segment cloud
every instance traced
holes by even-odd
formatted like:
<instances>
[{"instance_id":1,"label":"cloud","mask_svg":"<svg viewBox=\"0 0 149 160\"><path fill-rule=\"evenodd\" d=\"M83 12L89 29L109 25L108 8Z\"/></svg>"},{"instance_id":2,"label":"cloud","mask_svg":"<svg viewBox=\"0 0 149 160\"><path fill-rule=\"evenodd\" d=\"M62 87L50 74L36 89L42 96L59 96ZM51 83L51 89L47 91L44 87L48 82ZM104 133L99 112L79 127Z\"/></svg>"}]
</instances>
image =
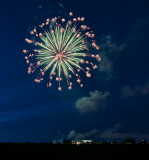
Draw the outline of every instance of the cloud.
<instances>
[{"instance_id":1,"label":"cloud","mask_svg":"<svg viewBox=\"0 0 149 160\"><path fill-rule=\"evenodd\" d=\"M106 104L104 103L106 99L110 94L110 92L108 91L104 92L104 93L97 90L94 91L90 91L89 94L90 92L90 96L88 97L84 97L80 98L76 101L75 106L81 113L85 113L87 112L94 111L98 108L100 108L104 106Z\"/></svg>"},{"instance_id":2,"label":"cloud","mask_svg":"<svg viewBox=\"0 0 149 160\"><path fill-rule=\"evenodd\" d=\"M119 45L115 42L112 40L112 36L111 35L107 35L105 36L101 39L102 43L101 47L105 50L103 50L104 52L108 51L110 53L116 52L120 52L124 50L125 46L125 44L121 44Z\"/></svg>"},{"instance_id":3,"label":"cloud","mask_svg":"<svg viewBox=\"0 0 149 160\"><path fill-rule=\"evenodd\" d=\"M71 130L67 136L67 139L80 140L87 139L91 139L99 141L112 140L114 141L123 140L130 138L138 140L147 139L149 139L149 134L142 134L138 132L120 132L120 129L123 128L123 125L118 123L119 124L116 124L111 128L106 129L102 131L98 129L94 129L89 131L85 133L78 133L74 130Z\"/></svg>"},{"instance_id":4,"label":"cloud","mask_svg":"<svg viewBox=\"0 0 149 160\"><path fill-rule=\"evenodd\" d=\"M133 83L137 81L146 79L148 76L148 71L149 65L148 60L149 60L147 52L148 50L148 41L149 33L148 29L149 23L149 17L143 17L138 19L130 26L130 28L128 34L126 34L122 41L126 43L126 46L122 54L120 55L119 60L117 63L118 65L117 69L119 73L119 80L121 80L126 83L131 82L129 83Z\"/></svg>"},{"instance_id":5,"label":"cloud","mask_svg":"<svg viewBox=\"0 0 149 160\"><path fill-rule=\"evenodd\" d=\"M122 42L118 43L118 41L115 41L111 35L103 36L103 39L101 36L101 49L99 53L101 55L101 59L102 59L99 65L99 70L101 79L102 78L104 78L104 80L111 80L111 79L119 77L119 79L123 78L123 82L126 78L126 82L129 78L130 80L135 79L142 78L146 76L148 72L148 54L147 56L146 52L148 49L148 40L149 34L148 30L149 22L149 18L148 16L146 17L140 18L135 21L130 27L129 32L122 37L120 41ZM115 35L116 38L120 37L117 35ZM126 68L130 68L128 69L126 73ZM126 63L127 61L127 65L126 67ZM140 75L139 77L137 76Z\"/></svg>"},{"instance_id":6,"label":"cloud","mask_svg":"<svg viewBox=\"0 0 149 160\"><path fill-rule=\"evenodd\" d=\"M149 93L149 83L148 82L146 83L145 84L141 86L142 85L136 85L132 86L132 87L127 85L122 88L121 93L121 98L126 98L133 97L139 95L145 95Z\"/></svg>"},{"instance_id":7,"label":"cloud","mask_svg":"<svg viewBox=\"0 0 149 160\"><path fill-rule=\"evenodd\" d=\"M140 140L145 139L149 139L149 134L142 134L138 132L120 132L119 129L123 127L121 124L117 124L113 126L113 128L108 129L102 132L101 131L99 135L96 136L100 139L113 140L124 140L130 138Z\"/></svg>"},{"instance_id":8,"label":"cloud","mask_svg":"<svg viewBox=\"0 0 149 160\"><path fill-rule=\"evenodd\" d=\"M110 139L123 138L127 136L123 136L127 134L128 133L118 133L118 131L122 126L122 125L118 123L119 124L115 124L113 128L111 128L107 129L99 134L99 138L103 139L107 139L108 138Z\"/></svg>"},{"instance_id":9,"label":"cloud","mask_svg":"<svg viewBox=\"0 0 149 160\"><path fill-rule=\"evenodd\" d=\"M41 9L44 7L42 5L38 5L38 8Z\"/></svg>"},{"instance_id":10,"label":"cloud","mask_svg":"<svg viewBox=\"0 0 149 160\"><path fill-rule=\"evenodd\" d=\"M79 140L86 139L95 135L99 133L99 130L94 129L90 131L85 133L76 133L76 131L74 130L70 131L67 137L67 139Z\"/></svg>"},{"instance_id":11,"label":"cloud","mask_svg":"<svg viewBox=\"0 0 149 160\"><path fill-rule=\"evenodd\" d=\"M99 66L99 71L105 74L106 79L108 79L108 80L112 78L113 76L113 61L108 58L107 56L103 55L102 56L102 60Z\"/></svg>"},{"instance_id":12,"label":"cloud","mask_svg":"<svg viewBox=\"0 0 149 160\"><path fill-rule=\"evenodd\" d=\"M106 36L101 39L101 49L100 53L102 60L99 65L99 71L105 75L105 79L109 80L114 77L114 70L115 72L114 66L116 57L120 54L117 53L121 53L124 50L125 46L125 44L122 44L118 45L117 43L113 41L111 36L109 35Z\"/></svg>"},{"instance_id":13,"label":"cloud","mask_svg":"<svg viewBox=\"0 0 149 160\"><path fill-rule=\"evenodd\" d=\"M61 8L65 8L65 7L62 3L58 3Z\"/></svg>"}]
</instances>

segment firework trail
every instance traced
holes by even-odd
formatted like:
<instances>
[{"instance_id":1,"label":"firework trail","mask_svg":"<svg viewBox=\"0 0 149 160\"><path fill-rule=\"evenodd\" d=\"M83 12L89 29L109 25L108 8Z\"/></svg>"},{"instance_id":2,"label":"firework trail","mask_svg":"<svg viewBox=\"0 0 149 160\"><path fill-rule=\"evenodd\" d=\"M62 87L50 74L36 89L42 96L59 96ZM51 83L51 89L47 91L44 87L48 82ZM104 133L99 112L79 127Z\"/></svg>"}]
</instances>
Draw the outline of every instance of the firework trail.
<instances>
[{"instance_id":1,"label":"firework trail","mask_svg":"<svg viewBox=\"0 0 149 160\"><path fill-rule=\"evenodd\" d=\"M34 45L34 49L30 50L22 50L26 55L25 57L26 61L29 65L28 69L28 73L30 74L34 73L37 68L39 68L39 73L34 82L40 83L45 75L45 71L49 73L49 80L47 84L47 88L52 86L52 79L56 79L59 85L58 90L61 91L62 89L60 85L62 80L63 82L62 76L65 76L67 81L69 91L72 87L71 79L73 74L82 88L83 86L79 72L82 71L85 73L87 77L91 77L90 68L97 69L97 65L93 63L96 61L94 60L101 61L101 56L90 53L90 48L92 47L99 51L99 47L94 39L95 35L90 29L87 25L82 24L86 18L82 17L72 18L72 20L65 21L67 20L59 16L51 19L47 19L45 23L39 25L38 33L36 28L29 32L33 36L31 39L27 38L24 40L28 43ZM71 18L74 14L70 11L69 15ZM89 61L92 59L92 62Z\"/></svg>"}]
</instances>

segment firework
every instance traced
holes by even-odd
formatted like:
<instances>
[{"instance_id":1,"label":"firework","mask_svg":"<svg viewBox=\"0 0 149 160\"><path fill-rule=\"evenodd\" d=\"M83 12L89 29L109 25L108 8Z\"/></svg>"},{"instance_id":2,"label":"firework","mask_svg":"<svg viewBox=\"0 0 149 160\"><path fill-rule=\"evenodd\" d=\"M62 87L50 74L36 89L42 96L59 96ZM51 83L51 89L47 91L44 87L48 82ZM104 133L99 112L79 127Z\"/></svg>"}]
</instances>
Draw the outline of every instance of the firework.
<instances>
[{"instance_id":1,"label":"firework","mask_svg":"<svg viewBox=\"0 0 149 160\"><path fill-rule=\"evenodd\" d=\"M90 53L90 48L92 47L99 51L99 47L96 43L95 38L94 40L95 35L88 26L83 24L85 19L84 17L80 17L74 18L72 12L69 13L72 19L67 21L66 19L59 16L51 19L48 18L45 23L39 24L39 29L34 29L29 33L34 37L25 39L26 42L33 45L35 49L29 50L22 50L26 55L25 57L26 61L29 65L28 69L28 73L30 74L34 73L36 69L39 69L39 73L34 82L40 83L47 72L50 79L47 84L47 88L52 86L52 80L55 79L59 85L58 90L60 91L62 90L61 86L61 82L65 76L68 86L68 90L72 89L72 84L71 79L73 74L76 78L76 81L80 84L80 88L84 86L81 82L80 72L83 71L87 77L91 77L91 69L97 69L97 65L95 64L96 60L101 61L100 55Z\"/></svg>"}]
</instances>

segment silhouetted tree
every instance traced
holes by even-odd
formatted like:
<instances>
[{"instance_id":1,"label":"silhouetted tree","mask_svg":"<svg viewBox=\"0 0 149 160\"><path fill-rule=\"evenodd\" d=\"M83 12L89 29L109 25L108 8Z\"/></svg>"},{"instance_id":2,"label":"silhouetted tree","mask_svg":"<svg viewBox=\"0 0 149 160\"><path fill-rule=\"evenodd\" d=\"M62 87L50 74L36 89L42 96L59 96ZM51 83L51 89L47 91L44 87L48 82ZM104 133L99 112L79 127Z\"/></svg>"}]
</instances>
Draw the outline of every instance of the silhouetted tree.
<instances>
[{"instance_id":1,"label":"silhouetted tree","mask_svg":"<svg viewBox=\"0 0 149 160\"><path fill-rule=\"evenodd\" d=\"M70 140L66 140L66 138L63 142L63 144L71 144L71 141Z\"/></svg>"},{"instance_id":2,"label":"silhouetted tree","mask_svg":"<svg viewBox=\"0 0 149 160\"><path fill-rule=\"evenodd\" d=\"M136 140L134 139L127 139L123 142L126 144L136 144Z\"/></svg>"},{"instance_id":3,"label":"silhouetted tree","mask_svg":"<svg viewBox=\"0 0 149 160\"><path fill-rule=\"evenodd\" d=\"M144 138L142 141L142 144L147 144L147 142Z\"/></svg>"}]
</instances>

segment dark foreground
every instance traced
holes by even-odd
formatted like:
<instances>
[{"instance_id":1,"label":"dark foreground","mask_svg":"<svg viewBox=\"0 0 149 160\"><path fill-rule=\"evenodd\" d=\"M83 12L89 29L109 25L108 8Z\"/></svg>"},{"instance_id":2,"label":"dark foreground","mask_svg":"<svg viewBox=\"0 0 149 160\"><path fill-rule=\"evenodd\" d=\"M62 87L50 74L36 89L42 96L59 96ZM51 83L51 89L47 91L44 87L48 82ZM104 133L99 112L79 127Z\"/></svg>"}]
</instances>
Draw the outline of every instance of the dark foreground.
<instances>
[{"instance_id":1,"label":"dark foreground","mask_svg":"<svg viewBox=\"0 0 149 160\"><path fill-rule=\"evenodd\" d=\"M86 159L95 160L120 160L124 159L126 160L130 159L133 160L137 158L138 159L144 160L145 159L149 159L149 145L133 145L113 144L115 145L101 144L76 145L62 144L28 144L30 143L22 144L17 144L13 143L15 144L0 144L0 155L1 153L0 159L4 160L8 158L9 159L30 160L36 159L37 160L49 160L62 159L67 160L65 159L74 160L80 159L82 160Z\"/></svg>"}]
</instances>

